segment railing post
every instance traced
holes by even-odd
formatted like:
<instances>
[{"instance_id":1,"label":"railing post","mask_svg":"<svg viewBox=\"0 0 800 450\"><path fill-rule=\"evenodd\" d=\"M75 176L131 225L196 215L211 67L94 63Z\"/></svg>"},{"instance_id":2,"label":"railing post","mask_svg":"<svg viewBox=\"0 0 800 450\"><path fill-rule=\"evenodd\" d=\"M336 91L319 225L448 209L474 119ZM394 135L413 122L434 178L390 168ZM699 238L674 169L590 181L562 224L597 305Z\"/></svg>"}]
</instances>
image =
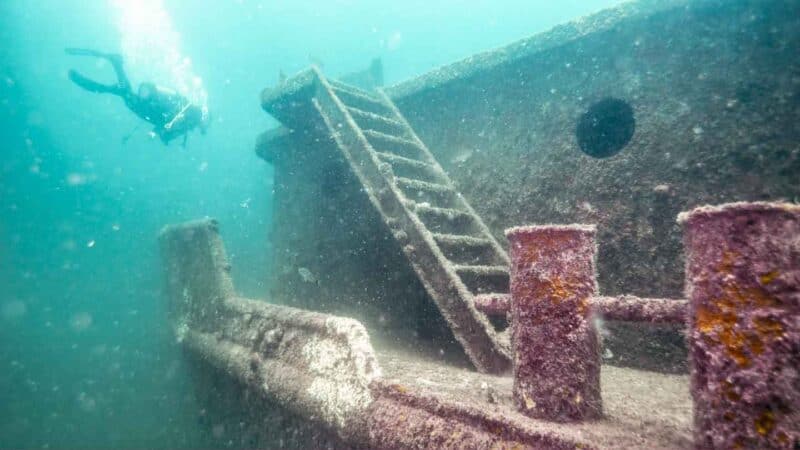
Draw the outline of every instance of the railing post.
<instances>
[{"instance_id":1,"label":"railing post","mask_svg":"<svg viewBox=\"0 0 800 450\"><path fill-rule=\"evenodd\" d=\"M569 225L565 226L540 226L511 228L505 232L510 244L511 268L511 305L513 368L513 393L516 406L523 413L532 417L558 421L577 421L601 417L602 413L600 386L600 362L599 341L590 317L589 298L597 294L595 271L596 247L594 226Z\"/></svg>"},{"instance_id":2,"label":"railing post","mask_svg":"<svg viewBox=\"0 0 800 450\"><path fill-rule=\"evenodd\" d=\"M771 203L735 203L716 207L704 207L679 215L685 229L687 295L690 303L690 346L692 393L694 401L695 447L705 449L753 448L798 448L800 444L800 307L800 206Z\"/></svg>"}]
</instances>

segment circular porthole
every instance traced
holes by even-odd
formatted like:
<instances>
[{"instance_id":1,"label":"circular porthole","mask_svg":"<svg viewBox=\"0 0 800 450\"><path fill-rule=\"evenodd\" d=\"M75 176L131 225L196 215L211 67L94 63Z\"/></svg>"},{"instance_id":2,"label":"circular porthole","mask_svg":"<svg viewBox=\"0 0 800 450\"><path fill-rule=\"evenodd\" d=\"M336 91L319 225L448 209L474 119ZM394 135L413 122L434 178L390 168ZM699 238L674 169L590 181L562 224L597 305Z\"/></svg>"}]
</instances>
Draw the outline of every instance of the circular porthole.
<instances>
[{"instance_id":1,"label":"circular porthole","mask_svg":"<svg viewBox=\"0 0 800 450\"><path fill-rule=\"evenodd\" d=\"M635 121L632 107L625 101L614 98L606 98L595 103L581 116L578 122L576 133L579 146L584 153L595 158L604 158L609 157L619 152L630 142L635 130Z\"/></svg>"}]
</instances>

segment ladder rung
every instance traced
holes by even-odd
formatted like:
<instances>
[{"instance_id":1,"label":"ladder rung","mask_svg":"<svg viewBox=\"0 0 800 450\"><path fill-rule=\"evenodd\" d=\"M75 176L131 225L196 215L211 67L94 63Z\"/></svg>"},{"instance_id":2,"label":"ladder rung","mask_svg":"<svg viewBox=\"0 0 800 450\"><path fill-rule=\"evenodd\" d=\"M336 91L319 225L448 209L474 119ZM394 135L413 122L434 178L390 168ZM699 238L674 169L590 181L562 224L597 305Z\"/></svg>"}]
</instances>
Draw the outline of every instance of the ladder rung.
<instances>
[{"instance_id":1,"label":"ladder rung","mask_svg":"<svg viewBox=\"0 0 800 450\"><path fill-rule=\"evenodd\" d=\"M466 219L472 219L472 216L468 213L464 211L452 208L443 208L420 204L415 204L415 212L418 214L429 214L438 216L449 220Z\"/></svg>"},{"instance_id":2,"label":"ladder rung","mask_svg":"<svg viewBox=\"0 0 800 450\"><path fill-rule=\"evenodd\" d=\"M449 186L441 184L428 182L419 180L402 177L396 177L395 182L403 188L412 189L442 194L440 193L455 193Z\"/></svg>"},{"instance_id":3,"label":"ladder rung","mask_svg":"<svg viewBox=\"0 0 800 450\"><path fill-rule=\"evenodd\" d=\"M443 179L444 174L435 166L422 161L405 157L391 153L383 152L375 152L381 162L391 164L395 176L436 183Z\"/></svg>"},{"instance_id":4,"label":"ladder rung","mask_svg":"<svg viewBox=\"0 0 800 450\"><path fill-rule=\"evenodd\" d=\"M376 152L380 159L386 162L394 164L396 163L414 167L414 168L423 169L427 170L434 169L434 166L419 160L412 159L391 153L383 152Z\"/></svg>"},{"instance_id":5,"label":"ladder rung","mask_svg":"<svg viewBox=\"0 0 800 450\"><path fill-rule=\"evenodd\" d=\"M347 110L358 120L360 118L368 120L372 120L381 122L389 126L395 127L398 129L403 129L404 125L400 122L382 115L373 112L362 110L362 109L350 106L346 106Z\"/></svg>"},{"instance_id":6,"label":"ladder rung","mask_svg":"<svg viewBox=\"0 0 800 450\"><path fill-rule=\"evenodd\" d=\"M406 208L412 211L413 211L420 207L420 203L411 199L402 199L401 202Z\"/></svg>"},{"instance_id":7,"label":"ladder rung","mask_svg":"<svg viewBox=\"0 0 800 450\"><path fill-rule=\"evenodd\" d=\"M414 147L418 149L422 149L416 142L412 141L393 135L373 130L363 130L364 134L369 138L374 139L380 141L385 141Z\"/></svg>"},{"instance_id":8,"label":"ladder rung","mask_svg":"<svg viewBox=\"0 0 800 450\"><path fill-rule=\"evenodd\" d=\"M453 245L478 247L491 245L491 241L489 239L465 235L448 234L438 233L433 233L433 236L436 241L448 245Z\"/></svg>"},{"instance_id":9,"label":"ladder rung","mask_svg":"<svg viewBox=\"0 0 800 450\"><path fill-rule=\"evenodd\" d=\"M345 90L332 85L333 91L343 102L348 107L356 106L360 108L369 107L377 108L379 110L383 112L391 111L381 100L364 93L350 90Z\"/></svg>"},{"instance_id":10,"label":"ladder rung","mask_svg":"<svg viewBox=\"0 0 800 450\"><path fill-rule=\"evenodd\" d=\"M508 275L508 269L506 266L492 265L454 265L453 268L457 273L462 274L496 276L501 276Z\"/></svg>"},{"instance_id":11,"label":"ladder rung","mask_svg":"<svg viewBox=\"0 0 800 450\"><path fill-rule=\"evenodd\" d=\"M339 91L343 91L355 95L359 95L374 99L379 102L378 98L368 91L352 85L337 80L327 79L328 83L335 89Z\"/></svg>"},{"instance_id":12,"label":"ladder rung","mask_svg":"<svg viewBox=\"0 0 800 450\"><path fill-rule=\"evenodd\" d=\"M362 130L370 145L377 151L394 153L412 159L418 159L425 154L423 147L416 142L393 135L373 130Z\"/></svg>"},{"instance_id":13,"label":"ladder rung","mask_svg":"<svg viewBox=\"0 0 800 450\"><path fill-rule=\"evenodd\" d=\"M478 235L481 231L480 227L476 226L476 218L468 212L458 209L453 208L457 203L431 205L418 202L410 206L410 208L426 226L430 231L445 234L474 235Z\"/></svg>"},{"instance_id":14,"label":"ladder rung","mask_svg":"<svg viewBox=\"0 0 800 450\"><path fill-rule=\"evenodd\" d=\"M474 295L498 292L507 292L509 289L509 275L507 266L493 265L471 265L457 264L452 267L470 292Z\"/></svg>"},{"instance_id":15,"label":"ladder rung","mask_svg":"<svg viewBox=\"0 0 800 450\"><path fill-rule=\"evenodd\" d=\"M439 248L447 259L452 263L462 267L470 265L474 267L492 267L503 262L503 258L492 244L492 240L485 237L477 237L473 235L433 232L432 235ZM470 276L482 276L479 274L474 274Z\"/></svg>"}]
</instances>

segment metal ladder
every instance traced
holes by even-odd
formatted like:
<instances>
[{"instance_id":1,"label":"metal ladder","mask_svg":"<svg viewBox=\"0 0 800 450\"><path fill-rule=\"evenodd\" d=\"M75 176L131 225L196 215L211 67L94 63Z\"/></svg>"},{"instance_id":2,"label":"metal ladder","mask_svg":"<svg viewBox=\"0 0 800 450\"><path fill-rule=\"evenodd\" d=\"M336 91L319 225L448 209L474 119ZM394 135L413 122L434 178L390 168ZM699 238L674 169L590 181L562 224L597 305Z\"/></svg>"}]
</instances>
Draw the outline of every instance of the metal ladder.
<instances>
[{"instance_id":1,"label":"metal ladder","mask_svg":"<svg viewBox=\"0 0 800 450\"><path fill-rule=\"evenodd\" d=\"M508 340L509 330L501 331L473 305L477 296L509 293L509 257L480 218L456 189L451 180L390 99L382 91L370 92L339 82L326 79L318 69L313 68L315 92L312 102L352 170L359 180L373 205L377 209L454 334L477 369L484 372L499 373L509 370L511 362Z\"/></svg>"}]
</instances>

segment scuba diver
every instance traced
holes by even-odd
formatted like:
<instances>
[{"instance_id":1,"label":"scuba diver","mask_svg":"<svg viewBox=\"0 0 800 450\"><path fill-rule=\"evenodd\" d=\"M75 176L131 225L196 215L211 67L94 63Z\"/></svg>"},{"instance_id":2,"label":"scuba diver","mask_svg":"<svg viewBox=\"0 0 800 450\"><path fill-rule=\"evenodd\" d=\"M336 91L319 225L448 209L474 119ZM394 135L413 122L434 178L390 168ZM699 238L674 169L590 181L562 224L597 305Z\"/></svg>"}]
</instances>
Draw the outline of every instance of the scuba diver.
<instances>
[{"instance_id":1,"label":"scuba diver","mask_svg":"<svg viewBox=\"0 0 800 450\"><path fill-rule=\"evenodd\" d=\"M88 91L96 93L107 93L119 96L124 100L126 106L139 117L153 125L153 134L158 135L165 145L178 136L183 136L183 146L185 147L189 131L198 128L204 135L209 123L209 114L206 107L194 104L185 97L174 91L156 85L150 82L144 82L139 85L138 91L134 92L124 70L122 55L105 53L87 49L67 48L66 53L70 55L85 56L90 56L107 60L113 67L118 81L114 84L103 84L90 79L73 70L69 70L69 78L80 87Z\"/></svg>"}]
</instances>

